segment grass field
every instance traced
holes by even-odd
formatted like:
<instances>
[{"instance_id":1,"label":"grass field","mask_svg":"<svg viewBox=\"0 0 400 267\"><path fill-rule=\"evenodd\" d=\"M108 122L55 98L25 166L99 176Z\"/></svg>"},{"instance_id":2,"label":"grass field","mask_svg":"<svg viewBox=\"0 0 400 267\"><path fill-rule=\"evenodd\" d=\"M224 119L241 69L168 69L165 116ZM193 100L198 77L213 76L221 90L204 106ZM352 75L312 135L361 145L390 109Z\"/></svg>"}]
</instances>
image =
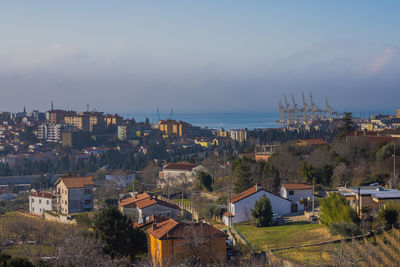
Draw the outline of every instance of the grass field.
<instances>
[{"instance_id":1,"label":"grass field","mask_svg":"<svg viewBox=\"0 0 400 267\"><path fill-rule=\"evenodd\" d=\"M250 243L255 251L259 251L263 250L266 251L269 249L285 247L313 243L321 241L330 240L331 237L326 226L318 224L311 224L307 222L296 222L281 226L261 227L252 226L249 223L239 224L235 227Z\"/></svg>"}]
</instances>

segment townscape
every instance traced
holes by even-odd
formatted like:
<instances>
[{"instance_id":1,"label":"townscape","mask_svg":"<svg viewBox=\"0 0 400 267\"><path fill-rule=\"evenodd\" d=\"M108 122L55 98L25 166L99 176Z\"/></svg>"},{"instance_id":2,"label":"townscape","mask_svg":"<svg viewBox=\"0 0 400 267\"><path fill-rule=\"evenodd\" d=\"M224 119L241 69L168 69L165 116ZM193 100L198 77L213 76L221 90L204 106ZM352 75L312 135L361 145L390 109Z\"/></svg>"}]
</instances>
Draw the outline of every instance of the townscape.
<instances>
[{"instance_id":1,"label":"townscape","mask_svg":"<svg viewBox=\"0 0 400 267\"><path fill-rule=\"evenodd\" d=\"M400 267L400 37L400 1L316 1L259 1L205 0L199 1L163 0L0 1L0 267L351 267Z\"/></svg>"},{"instance_id":2,"label":"townscape","mask_svg":"<svg viewBox=\"0 0 400 267\"><path fill-rule=\"evenodd\" d=\"M396 157L400 149L398 123L400 119L400 108L395 115L375 115L368 119L353 118L351 113L345 113L337 118L317 118L305 122L282 124L281 128L232 130L201 128L171 118L153 123L148 120L141 122L102 112L58 110L52 108L44 113L38 111L14 113L1 112L0 198L1 248L4 257L46 266L65 264L80 266L83 261L90 261L97 266L126 266L133 264L141 266L206 265L280 265L290 263L309 266L332 265L348 266L361 262L392 265L398 263L400 198Z\"/></svg>"}]
</instances>

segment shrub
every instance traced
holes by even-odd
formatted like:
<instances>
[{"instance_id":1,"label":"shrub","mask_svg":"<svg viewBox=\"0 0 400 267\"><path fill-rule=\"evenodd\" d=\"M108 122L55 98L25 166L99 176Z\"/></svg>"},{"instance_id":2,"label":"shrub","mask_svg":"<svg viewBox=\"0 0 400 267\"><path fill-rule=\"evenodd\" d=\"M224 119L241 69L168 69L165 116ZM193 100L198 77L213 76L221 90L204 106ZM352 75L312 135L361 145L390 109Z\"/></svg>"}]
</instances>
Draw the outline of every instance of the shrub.
<instances>
[{"instance_id":1,"label":"shrub","mask_svg":"<svg viewBox=\"0 0 400 267\"><path fill-rule=\"evenodd\" d=\"M332 223L346 222L347 223L357 223L360 221L358 216L355 210L351 207L350 207L348 202L342 194L335 192L320 201L321 206L320 211L320 221L324 224L329 226Z\"/></svg>"},{"instance_id":2,"label":"shrub","mask_svg":"<svg viewBox=\"0 0 400 267\"><path fill-rule=\"evenodd\" d=\"M328 228L329 228L330 233L333 235L340 235L344 237L350 237L360 235L361 233L359 226L355 223L341 222L337 222L339 223L331 223Z\"/></svg>"},{"instance_id":3,"label":"shrub","mask_svg":"<svg viewBox=\"0 0 400 267\"><path fill-rule=\"evenodd\" d=\"M389 201L379 213L379 218L385 222L387 226L388 225L393 225L397 224L399 215L400 215L400 203L390 202Z\"/></svg>"}]
</instances>

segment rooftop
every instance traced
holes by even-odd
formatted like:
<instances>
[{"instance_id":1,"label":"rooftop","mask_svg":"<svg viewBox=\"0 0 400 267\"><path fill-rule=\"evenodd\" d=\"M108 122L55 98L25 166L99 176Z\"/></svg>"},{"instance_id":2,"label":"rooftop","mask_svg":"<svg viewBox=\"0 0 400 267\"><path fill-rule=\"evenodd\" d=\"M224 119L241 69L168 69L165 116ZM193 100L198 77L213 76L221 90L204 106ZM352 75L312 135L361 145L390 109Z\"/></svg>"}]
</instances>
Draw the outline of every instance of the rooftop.
<instances>
[{"instance_id":1,"label":"rooftop","mask_svg":"<svg viewBox=\"0 0 400 267\"><path fill-rule=\"evenodd\" d=\"M178 163L170 163L163 167L165 168L162 169L167 170L191 170L199 165L195 164L193 164L184 162L180 162Z\"/></svg>"},{"instance_id":2,"label":"rooftop","mask_svg":"<svg viewBox=\"0 0 400 267\"><path fill-rule=\"evenodd\" d=\"M138 195L123 199L118 201L120 206L125 206L134 203L138 201L140 201L146 198L149 198L150 196L150 195L146 193L141 193L143 194L138 194Z\"/></svg>"},{"instance_id":3,"label":"rooftop","mask_svg":"<svg viewBox=\"0 0 400 267\"><path fill-rule=\"evenodd\" d=\"M82 188L88 185L94 185L94 178L90 176L88 177L76 177L60 178L56 181L56 185L57 184L62 181L68 189L69 188Z\"/></svg>"},{"instance_id":4,"label":"rooftop","mask_svg":"<svg viewBox=\"0 0 400 267\"><path fill-rule=\"evenodd\" d=\"M204 223L186 223L178 222L172 219L167 220L157 224L153 224L153 227L148 228L147 232L152 235L158 239L180 239L187 238L189 233L195 233L204 237L226 237L225 233L208 224Z\"/></svg>"},{"instance_id":5,"label":"rooftop","mask_svg":"<svg viewBox=\"0 0 400 267\"><path fill-rule=\"evenodd\" d=\"M136 202L136 206L141 209L151 206L156 204L166 206L175 209L179 209L179 207L175 205L159 199L158 198L148 197L150 198L145 198L141 200Z\"/></svg>"},{"instance_id":6,"label":"rooftop","mask_svg":"<svg viewBox=\"0 0 400 267\"><path fill-rule=\"evenodd\" d=\"M312 185L307 184L303 183L282 183L282 187L289 190L298 190L307 189L311 189L313 188Z\"/></svg>"},{"instance_id":7,"label":"rooftop","mask_svg":"<svg viewBox=\"0 0 400 267\"><path fill-rule=\"evenodd\" d=\"M370 195L371 196L378 199L400 199L400 192L399 190L386 188L379 186L352 186L350 187L340 187L338 188L340 193L346 196L355 196L357 195L359 190L360 190L360 194L366 196Z\"/></svg>"}]
</instances>

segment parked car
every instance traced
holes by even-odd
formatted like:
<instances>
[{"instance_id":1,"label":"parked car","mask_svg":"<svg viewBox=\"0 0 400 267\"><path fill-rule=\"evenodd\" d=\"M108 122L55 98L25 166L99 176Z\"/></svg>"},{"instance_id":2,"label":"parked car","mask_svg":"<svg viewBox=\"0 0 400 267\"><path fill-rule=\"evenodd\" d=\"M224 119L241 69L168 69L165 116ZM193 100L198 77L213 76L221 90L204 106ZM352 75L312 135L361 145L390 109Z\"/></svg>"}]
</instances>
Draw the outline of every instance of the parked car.
<instances>
[{"instance_id":1,"label":"parked car","mask_svg":"<svg viewBox=\"0 0 400 267\"><path fill-rule=\"evenodd\" d=\"M285 224L284 217L283 219L282 215L278 214L273 214L271 222L272 225L281 225Z\"/></svg>"}]
</instances>

